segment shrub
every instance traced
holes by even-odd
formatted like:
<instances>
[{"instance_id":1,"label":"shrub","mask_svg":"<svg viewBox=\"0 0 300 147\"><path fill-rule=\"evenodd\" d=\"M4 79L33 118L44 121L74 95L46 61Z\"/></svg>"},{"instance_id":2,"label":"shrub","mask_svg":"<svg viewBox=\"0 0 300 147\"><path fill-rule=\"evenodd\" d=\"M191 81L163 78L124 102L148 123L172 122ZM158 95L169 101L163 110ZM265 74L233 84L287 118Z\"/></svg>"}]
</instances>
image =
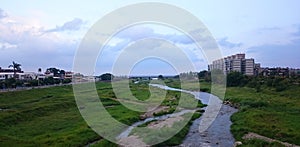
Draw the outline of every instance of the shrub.
<instances>
[{"instance_id":1,"label":"shrub","mask_svg":"<svg viewBox=\"0 0 300 147\"><path fill-rule=\"evenodd\" d=\"M263 101L254 101L246 100L241 102L241 106L246 107L244 106L248 107L247 106L254 108L264 107L268 105L268 103Z\"/></svg>"}]
</instances>

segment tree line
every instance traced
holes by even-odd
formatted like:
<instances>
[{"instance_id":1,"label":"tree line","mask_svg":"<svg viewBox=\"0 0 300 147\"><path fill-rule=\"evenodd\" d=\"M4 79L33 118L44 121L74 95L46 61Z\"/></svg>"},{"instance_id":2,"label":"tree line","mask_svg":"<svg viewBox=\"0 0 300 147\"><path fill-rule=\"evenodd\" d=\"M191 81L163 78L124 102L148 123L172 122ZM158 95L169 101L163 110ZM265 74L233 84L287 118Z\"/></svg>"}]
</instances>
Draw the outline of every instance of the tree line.
<instances>
[{"instance_id":1,"label":"tree line","mask_svg":"<svg viewBox=\"0 0 300 147\"><path fill-rule=\"evenodd\" d=\"M290 77L273 75L269 76L261 76L263 75L255 76L248 76L243 74L239 72L233 71L235 72L231 72L226 75L226 83L227 87L242 87L246 86L248 87L255 88L257 92L260 92L262 87L268 87L273 89L278 92L285 90L292 86L299 86L300 81L300 77L295 75ZM198 73L198 78L207 82L211 82L211 72L205 70ZM218 72L218 71L214 71L214 72ZM221 71L219 71L219 72L223 72Z\"/></svg>"}]
</instances>

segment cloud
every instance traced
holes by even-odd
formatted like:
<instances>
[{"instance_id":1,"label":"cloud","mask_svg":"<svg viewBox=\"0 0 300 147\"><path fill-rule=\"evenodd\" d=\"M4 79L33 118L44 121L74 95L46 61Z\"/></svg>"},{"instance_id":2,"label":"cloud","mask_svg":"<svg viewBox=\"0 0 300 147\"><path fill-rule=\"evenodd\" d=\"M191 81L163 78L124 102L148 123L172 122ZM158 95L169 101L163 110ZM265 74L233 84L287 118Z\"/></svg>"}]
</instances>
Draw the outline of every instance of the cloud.
<instances>
[{"instance_id":1,"label":"cloud","mask_svg":"<svg viewBox=\"0 0 300 147\"><path fill-rule=\"evenodd\" d=\"M18 17L12 16L7 16L9 21L0 21L0 62L2 67L6 67L12 61L16 60L22 64L22 68L26 71L36 71L40 67L44 69L50 67L55 67L62 68L67 70L71 70L73 60L76 49L79 43L74 34L71 34L74 36L64 36L63 32L59 33L48 33L44 34L44 26L36 19L26 19ZM76 28L76 25L72 25L80 21L76 20L71 23L65 23L60 29L70 30L72 28Z\"/></svg>"},{"instance_id":2,"label":"cloud","mask_svg":"<svg viewBox=\"0 0 300 147\"><path fill-rule=\"evenodd\" d=\"M262 28L258 28L256 31L256 32L261 33L263 33L267 31L279 31L282 29L278 27L264 27Z\"/></svg>"},{"instance_id":3,"label":"cloud","mask_svg":"<svg viewBox=\"0 0 300 147\"><path fill-rule=\"evenodd\" d=\"M299 29L295 26L286 26L284 27L271 27L267 28L267 27L250 30L246 32L243 32L236 36L230 38L230 39L235 40L237 40L242 43L241 49L242 48L250 48L258 46L269 45L287 45L293 43L293 40L297 40L299 37L299 33L297 33Z\"/></svg>"},{"instance_id":4,"label":"cloud","mask_svg":"<svg viewBox=\"0 0 300 147\"><path fill-rule=\"evenodd\" d=\"M175 34L173 35L166 35L165 37L171 41L175 43L186 44L190 44L194 43L194 41L186 35L179 35Z\"/></svg>"},{"instance_id":5,"label":"cloud","mask_svg":"<svg viewBox=\"0 0 300 147\"><path fill-rule=\"evenodd\" d=\"M235 43L228 41L228 37L225 37L223 38L218 41L219 45L223 47L227 48L231 49L229 48L241 47L242 43Z\"/></svg>"},{"instance_id":6,"label":"cloud","mask_svg":"<svg viewBox=\"0 0 300 147\"><path fill-rule=\"evenodd\" d=\"M153 28L142 26L135 26L127 28L126 28L118 33L113 37L115 37L131 41L135 41L140 39L149 38L158 38L167 40L174 43L185 44L190 44L194 43L194 41L186 35L179 32L178 32L171 34L163 34L155 32Z\"/></svg>"},{"instance_id":7,"label":"cloud","mask_svg":"<svg viewBox=\"0 0 300 147\"><path fill-rule=\"evenodd\" d=\"M300 51L300 27L295 25L296 26L285 28L266 28L265 31L261 31L261 35L265 36L266 38L261 44L257 43L257 45L253 45L248 48L246 52L250 56L255 58L257 62L261 62L262 66L269 67L285 67L300 68L300 57L299 59ZM266 37L265 34L269 34ZM282 38L281 40L279 39Z\"/></svg>"},{"instance_id":8,"label":"cloud","mask_svg":"<svg viewBox=\"0 0 300 147\"><path fill-rule=\"evenodd\" d=\"M8 16L6 12L0 8L0 19L4 18Z\"/></svg>"},{"instance_id":9,"label":"cloud","mask_svg":"<svg viewBox=\"0 0 300 147\"><path fill-rule=\"evenodd\" d=\"M17 45L12 44L5 42L0 42L0 50L3 50L13 48L17 48Z\"/></svg>"},{"instance_id":10,"label":"cloud","mask_svg":"<svg viewBox=\"0 0 300 147\"><path fill-rule=\"evenodd\" d=\"M141 26L136 25L125 29L119 32L113 36L111 40L108 42L99 56L96 68L96 73L100 73L104 71L109 73L114 62L126 47L134 45L134 50L136 50L129 55L131 56L135 57L135 53L138 54L145 52L145 49L150 50L154 49L159 47L162 50L167 50L167 47L161 47L161 44L156 44L158 43L154 41L145 42L137 44L138 40L148 39L153 38L165 40L181 49L189 58L195 65L196 69L199 70L202 68L206 69L207 65L206 60L204 57L202 50L198 48L192 39L188 36L180 32L176 31L172 31L163 34L158 32L164 32L160 30L162 29L157 29L160 31L157 31L155 27ZM180 55L174 55L173 58L177 58L178 62L181 62ZM202 38L201 38L203 42L207 38ZM162 71L162 69L157 69L158 71Z\"/></svg>"},{"instance_id":11,"label":"cloud","mask_svg":"<svg viewBox=\"0 0 300 147\"><path fill-rule=\"evenodd\" d=\"M276 45L278 44L269 44L253 47L248 49L247 54L248 55L252 57L255 57L256 62L261 62L262 66L269 67L287 67L300 68L300 57L299 59L300 51L300 39L298 39L298 40L292 43L288 44Z\"/></svg>"},{"instance_id":12,"label":"cloud","mask_svg":"<svg viewBox=\"0 0 300 147\"><path fill-rule=\"evenodd\" d=\"M127 40L133 41L141 39L148 37L157 37L159 34L154 33L154 30L148 27L138 26L134 26L132 27L126 28L122 30L118 33L115 36L115 37L125 39L129 39Z\"/></svg>"},{"instance_id":13,"label":"cloud","mask_svg":"<svg viewBox=\"0 0 300 147\"><path fill-rule=\"evenodd\" d=\"M296 40L300 38L300 25L297 25L297 30L293 33L291 34L296 37L295 41Z\"/></svg>"},{"instance_id":14,"label":"cloud","mask_svg":"<svg viewBox=\"0 0 300 147\"><path fill-rule=\"evenodd\" d=\"M73 19L73 20L66 22L61 26L56 26L56 28L45 31L47 32L55 32L70 31L74 31L79 30L84 23L82 19L76 18Z\"/></svg>"}]
</instances>

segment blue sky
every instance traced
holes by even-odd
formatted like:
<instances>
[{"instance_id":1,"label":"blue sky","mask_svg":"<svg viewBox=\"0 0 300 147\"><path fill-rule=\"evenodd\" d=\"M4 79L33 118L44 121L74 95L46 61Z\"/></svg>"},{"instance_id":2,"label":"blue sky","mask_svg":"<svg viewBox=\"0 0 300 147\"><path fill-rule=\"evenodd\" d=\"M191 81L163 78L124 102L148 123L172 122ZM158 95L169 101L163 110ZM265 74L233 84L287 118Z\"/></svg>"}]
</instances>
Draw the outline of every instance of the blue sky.
<instances>
[{"instance_id":1,"label":"blue sky","mask_svg":"<svg viewBox=\"0 0 300 147\"><path fill-rule=\"evenodd\" d=\"M142 2L161 2L163 1L136 1L132 0L126 1L114 1L110 2L104 1L46 1L30 0L26 1L8 0L2 0L0 7L0 67L5 68L14 61L22 64L22 68L26 71L36 71L40 66L44 70L48 67L56 67L68 70L72 70L73 59L76 51L82 39L90 27L103 16L118 8L131 4ZM169 0L162 2L174 5L184 9L196 16L203 22L218 42L220 49L224 56L237 53L246 53L246 57L253 58L264 66L276 67L275 66L300 68L300 1L294 0L247 0L241 1L237 0L219 1L213 0L195 1L173 1ZM134 39L141 39L144 37L160 37L170 41L182 48L191 58L198 70L206 69L208 63L202 55L193 51L196 47L185 35L178 31L163 26L147 25L141 25L130 28L121 32L112 39L101 57L100 55L95 69L95 73L109 72L112 65L110 61L114 60L119 52ZM143 74L150 73L154 74L165 73L174 73L174 69L162 61L147 60L138 64L132 72L136 74Z\"/></svg>"}]
</instances>

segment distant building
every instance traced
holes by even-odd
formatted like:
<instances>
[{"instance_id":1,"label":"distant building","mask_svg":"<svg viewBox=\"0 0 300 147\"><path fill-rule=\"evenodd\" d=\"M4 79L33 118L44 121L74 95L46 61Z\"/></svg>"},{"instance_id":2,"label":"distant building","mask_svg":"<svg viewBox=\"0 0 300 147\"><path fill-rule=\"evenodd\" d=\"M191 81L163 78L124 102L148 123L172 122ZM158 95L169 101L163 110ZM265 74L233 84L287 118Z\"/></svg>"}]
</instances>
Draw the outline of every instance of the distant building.
<instances>
[{"instance_id":1,"label":"distant building","mask_svg":"<svg viewBox=\"0 0 300 147\"><path fill-rule=\"evenodd\" d=\"M0 80L4 80L6 79L13 78L15 74L17 79L21 79L21 74L22 76L24 72L21 70L15 70L15 71L12 69L2 69L0 66Z\"/></svg>"},{"instance_id":2,"label":"distant building","mask_svg":"<svg viewBox=\"0 0 300 147\"><path fill-rule=\"evenodd\" d=\"M14 75L16 75L16 79L23 80L38 80L45 79L46 76L42 73L38 72L39 73L33 72L26 72L19 70L17 70L16 69L15 74L13 69L2 69L0 66L0 80L6 80L4 79L14 78Z\"/></svg>"},{"instance_id":3,"label":"distant building","mask_svg":"<svg viewBox=\"0 0 300 147\"><path fill-rule=\"evenodd\" d=\"M260 63L255 63L254 68L254 75L258 76L261 72L262 72Z\"/></svg>"},{"instance_id":4,"label":"distant building","mask_svg":"<svg viewBox=\"0 0 300 147\"><path fill-rule=\"evenodd\" d=\"M12 72L10 73L0 73L0 80L5 80L6 79L13 78L14 77L14 73Z\"/></svg>"},{"instance_id":5,"label":"distant building","mask_svg":"<svg viewBox=\"0 0 300 147\"><path fill-rule=\"evenodd\" d=\"M65 72L64 79L72 79L72 78L74 74L73 72Z\"/></svg>"},{"instance_id":6,"label":"distant building","mask_svg":"<svg viewBox=\"0 0 300 147\"><path fill-rule=\"evenodd\" d=\"M300 69L298 69L290 68L289 71L289 76L291 77L296 76L300 76Z\"/></svg>"},{"instance_id":7,"label":"distant building","mask_svg":"<svg viewBox=\"0 0 300 147\"><path fill-rule=\"evenodd\" d=\"M260 73L260 75L265 76L276 76L285 77L289 77L291 74L290 69L288 67L284 68L280 67L272 68L267 67L265 68L261 68L262 70Z\"/></svg>"},{"instance_id":8,"label":"distant building","mask_svg":"<svg viewBox=\"0 0 300 147\"><path fill-rule=\"evenodd\" d=\"M255 64L254 59L250 58L251 59L246 59L245 56L245 54L238 54L230 56L224 58L213 61L213 63L209 65L209 66L208 70L210 71L216 69L222 70L225 74L227 74L234 71L244 73L242 74L253 76L251 75L255 75Z\"/></svg>"},{"instance_id":9,"label":"distant building","mask_svg":"<svg viewBox=\"0 0 300 147\"><path fill-rule=\"evenodd\" d=\"M246 75L250 75L250 76L255 74L254 71L255 66L254 59L245 59L243 60L242 61L242 73L244 73Z\"/></svg>"}]
</instances>

